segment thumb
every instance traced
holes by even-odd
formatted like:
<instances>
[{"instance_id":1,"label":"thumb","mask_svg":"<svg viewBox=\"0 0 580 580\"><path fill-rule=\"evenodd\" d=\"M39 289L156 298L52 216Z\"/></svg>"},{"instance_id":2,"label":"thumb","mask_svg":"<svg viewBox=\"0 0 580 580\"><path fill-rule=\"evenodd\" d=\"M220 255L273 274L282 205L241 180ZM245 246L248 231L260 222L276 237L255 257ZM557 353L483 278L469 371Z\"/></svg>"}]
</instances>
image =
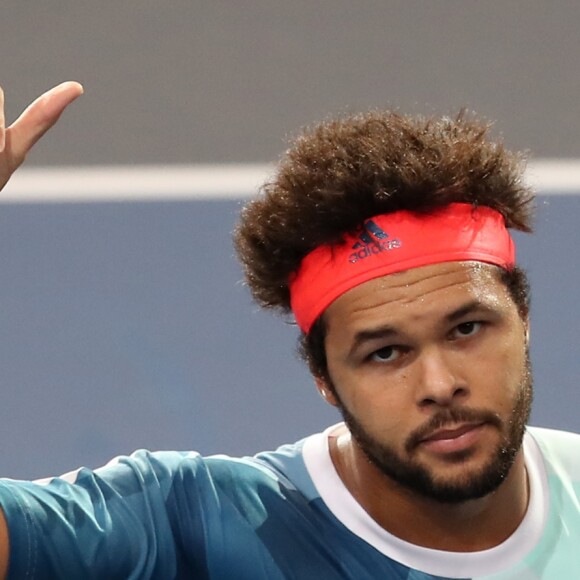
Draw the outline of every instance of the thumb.
<instances>
[{"instance_id":1,"label":"thumb","mask_svg":"<svg viewBox=\"0 0 580 580\"><path fill-rule=\"evenodd\" d=\"M65 82L53 88L42 95L29 105L19 117L6 131L6 137L11 149L11 158L22 161L27 153L40 138L55 124L66 107L83 93L83 86L76 82Z\"/></svg>"}]
</instances>

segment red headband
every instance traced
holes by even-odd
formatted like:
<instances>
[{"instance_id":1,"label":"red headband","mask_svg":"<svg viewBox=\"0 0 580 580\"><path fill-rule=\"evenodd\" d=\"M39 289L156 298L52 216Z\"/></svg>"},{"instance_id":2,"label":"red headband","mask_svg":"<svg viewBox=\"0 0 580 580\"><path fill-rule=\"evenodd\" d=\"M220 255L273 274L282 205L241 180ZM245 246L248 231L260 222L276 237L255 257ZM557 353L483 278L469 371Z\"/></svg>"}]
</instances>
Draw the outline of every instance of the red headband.
<instances>
[{"instance_id":1,"label":"red headband","mask_svg":"<svg viewBox=\"0 0 580 580\"><path fill-rule=\"evenodd\" d=\"M344 236L344 244L320 246L305 256L297 272L290 279L291 306L298 324L303 332L308 333L313 323L334 300L352 288L371 279L417 267L443 262L472 260L494 264L504 268L513 266L515 262L515 248L502 216L499 212L483 206L476 207L463 203L454 203L428 214L422 214L404 210L377 216L366 220L358 234Z\"/></svg>"}]
</instances>

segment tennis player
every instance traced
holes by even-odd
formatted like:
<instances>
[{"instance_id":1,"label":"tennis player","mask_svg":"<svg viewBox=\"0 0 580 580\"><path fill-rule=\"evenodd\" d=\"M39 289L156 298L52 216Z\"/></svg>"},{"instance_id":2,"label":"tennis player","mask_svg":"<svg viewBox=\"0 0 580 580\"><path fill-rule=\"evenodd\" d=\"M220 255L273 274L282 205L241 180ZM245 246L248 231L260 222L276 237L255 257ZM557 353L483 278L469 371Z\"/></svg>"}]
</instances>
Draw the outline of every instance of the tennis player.
<instances>
[{"instance_id":1,"label":"tennis player","mask_svg":"<svg viewBox=\"0 0 580 580\"><path fill-rule=\"evenodd\" d=\"M373 112L321 123L295 140L280 162L275 175L243 210L234 238L250 289L260 305L293 315L301 333L301 351L322 397L338 409L344 421L277 450L243 458L203 457L193 452L138 452L93 471L85 469L39 482L0 481L2 571L10 578L69 578L396 579L560 580L577 578L580 565L580 435L527 426L532 399L532 379L529 360L529 292L525 274L517 265L510 229L531 231L533 195L523 183L521 158L490 139L483 124L467 117L426 119L387 112ZM33 144L83 90L68 82L39 99L4 133L0 175L4 184Z\"/></svg>"}]
</instances>

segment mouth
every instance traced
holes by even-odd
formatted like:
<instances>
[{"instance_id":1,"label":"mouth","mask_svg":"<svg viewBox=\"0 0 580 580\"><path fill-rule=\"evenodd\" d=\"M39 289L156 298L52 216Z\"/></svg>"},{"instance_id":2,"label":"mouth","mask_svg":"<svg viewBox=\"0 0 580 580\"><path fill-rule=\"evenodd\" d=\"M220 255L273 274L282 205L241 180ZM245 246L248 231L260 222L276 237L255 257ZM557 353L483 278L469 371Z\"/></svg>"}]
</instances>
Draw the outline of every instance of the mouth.
<instances>
[{"instance_id":1,"label":"mouth","mask_svg":"<svg viewBox=\"0 0 580 580\"><path fill-rule=\"evenodd\" d=\"M468 449L477 443L486 426L485 422L480 422L476 423L466 423L439 429L429 434L420 441L420 445L438 454L457 453Z\"/></svg>"}]
</instances>

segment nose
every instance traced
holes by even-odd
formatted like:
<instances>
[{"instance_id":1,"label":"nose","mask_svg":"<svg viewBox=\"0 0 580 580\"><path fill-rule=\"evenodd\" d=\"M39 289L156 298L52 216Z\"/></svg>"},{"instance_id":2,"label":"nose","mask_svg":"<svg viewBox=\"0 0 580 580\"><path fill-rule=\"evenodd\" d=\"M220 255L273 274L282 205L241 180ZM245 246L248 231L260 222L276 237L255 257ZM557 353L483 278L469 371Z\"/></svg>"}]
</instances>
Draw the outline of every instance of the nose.
<instances>
[{"instance_id":1,"label":"nose","mask_svg":"<svg viewBox=\"0 0 580 580\"><path fill-rule=\"evenodd\" d=\"M431 407L436 405L446 407L456 403L463 399L467 398L469 392L468 387L464 379L460 378L464 374L453 364L452 355L439 348L435 347L424 351L417 361L419 368L417 399L420 407L425 408Z\"/></svg>"}]
</instances>

